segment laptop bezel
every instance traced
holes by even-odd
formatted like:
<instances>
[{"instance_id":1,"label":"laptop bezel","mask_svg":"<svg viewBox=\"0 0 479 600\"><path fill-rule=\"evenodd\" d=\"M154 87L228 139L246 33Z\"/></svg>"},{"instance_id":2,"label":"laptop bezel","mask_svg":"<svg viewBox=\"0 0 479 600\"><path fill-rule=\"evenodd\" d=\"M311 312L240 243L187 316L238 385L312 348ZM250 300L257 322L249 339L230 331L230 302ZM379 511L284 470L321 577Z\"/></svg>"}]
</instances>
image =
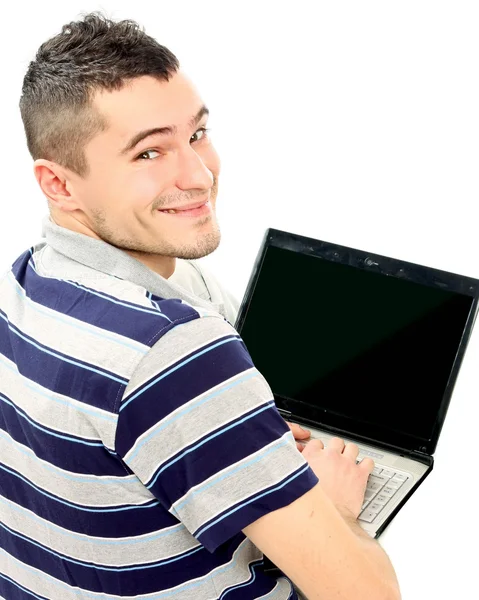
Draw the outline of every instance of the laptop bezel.
<instances>
[{"instance_id":1,"label":"laptop bezel","mask_svg":"<svg viewBox=\"0 0 479 600\"><path fill-rule=\"evenodd\" d=\"M462 293L472 298L472 302L458 349L437 415L431 436L428 440L404 433L392 433L390 429L368 426L373 434L366 436L360 431L351 430L348 424L346 428L328 423L324 418L324 412L294 400L280 397L273 391L277 408L282 414L321 426L328 430L355 437L366 442L383 445L387 449L400 451L409 454L432 455L436 448L468 342L477 316L479 299L479 280L465 276L414 263L276 229L268 228L264 235L252 269L247 287L241 303L235 325L236 330L241 334L267 250L271 247L275 247L313 256L371 271L386 273L390 276L401 278L454 292Z\"/></svg>"}]
</instances>

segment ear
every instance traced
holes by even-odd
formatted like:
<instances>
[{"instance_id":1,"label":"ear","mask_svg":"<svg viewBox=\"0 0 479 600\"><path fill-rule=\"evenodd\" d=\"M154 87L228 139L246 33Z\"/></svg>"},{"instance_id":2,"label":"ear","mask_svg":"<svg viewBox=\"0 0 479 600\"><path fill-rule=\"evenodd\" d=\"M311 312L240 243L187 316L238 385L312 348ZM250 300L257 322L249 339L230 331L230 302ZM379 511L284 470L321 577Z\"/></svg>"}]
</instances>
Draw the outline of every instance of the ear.
<instances>
[{"instance_id":1,"label":"ear","mask_svg":"<svg viewBox=\"0 0 479 600\"><path fill-rule=\"evenodd\" d=\"M79 208L79 204L75 198L73 191L73 174L68 170L54 162L43 159L39 159L34 162L34 175L42 191L47 198L52 207L60 211L67 212L71 212Z\"/></svg>"}]
</instances>

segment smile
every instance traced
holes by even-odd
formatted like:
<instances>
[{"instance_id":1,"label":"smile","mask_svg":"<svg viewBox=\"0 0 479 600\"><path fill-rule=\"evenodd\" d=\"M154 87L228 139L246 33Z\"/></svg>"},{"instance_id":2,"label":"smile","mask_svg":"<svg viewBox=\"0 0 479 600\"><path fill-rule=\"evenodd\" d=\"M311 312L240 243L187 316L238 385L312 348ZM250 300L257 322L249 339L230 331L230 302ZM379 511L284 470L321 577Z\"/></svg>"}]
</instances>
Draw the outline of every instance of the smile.
<instances>
[{"instance_id":1,"label":"smile","mask_svg":"<svg viewBox=\"0 0 479 600\"><path fill-rule=\"evenodd\" d=\"M174 216L185 217L191 217L202 216L210 213L212 208L211 203L208 199L208 201L198 207L184 210L180 209L169 209L159 210L159 212L170 215Z\"/></svg>"}]
</instances>

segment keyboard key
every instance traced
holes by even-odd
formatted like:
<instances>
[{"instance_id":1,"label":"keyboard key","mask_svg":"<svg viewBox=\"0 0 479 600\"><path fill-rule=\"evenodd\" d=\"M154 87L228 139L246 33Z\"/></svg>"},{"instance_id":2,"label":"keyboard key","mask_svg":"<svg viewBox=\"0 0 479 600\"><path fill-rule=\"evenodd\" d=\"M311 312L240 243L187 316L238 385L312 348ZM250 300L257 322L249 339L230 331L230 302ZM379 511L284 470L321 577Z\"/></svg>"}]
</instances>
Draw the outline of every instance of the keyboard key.
<instances>
[{"instance_id":1,"label":"keyboard key","mask_svg":"<svg viewBox=\"0 0 479 600\"><path fill-rule=\"evenodd\" d=\"M382 492L378 494L374 499L375 502L385 505L390 499L390 497L386 495L385 496Z\"/></svg>"},{"instance_id":2,"label":"keyboard key","mask_svg":"<svg viewBox=\"0 0 479 600\"><path fill-rule=\"evenodd\" d=\"M389 482L389 478L380 474L382 475L377 476L373 475L370 475L367 481L373 483L371 482L379 483L382 485L383 485Z\"/></svg>"},{"instance_id":3,"label":"keyboard key","mask_svg":"<svg viewBox=\"0 0 479 600\"><path fill-rule=\"evenodd\" d=\"M365 500L363 503L361 510L365 510L364 509L370 502L369 500Z\"/></svg>"},{"instance_id":4,"label":"keyboard key","mask_svg":"<svg viewBox=\"0 0 479 600\"><path fill-rule=\"evenodd\" d=\"M397 489L387 485L381 491L382 494L386 496L391 497L397 492Z\"/></svg>"},{"instance_id":5,"label":"keyboard key","mask_svg":"<svg viewBox=\"0 0 479 600\"><path fill-rule=\"evenodd\" d=\"M371 490L375 491L373 492L378 492L389 479L385 481L380 481L382 480L377 481L377 478L372 475L371 475L366 486L366 489Z\"/></svg>"},{"instance_id":6,"label":"keyboard key","mask_svg":"<svg viewBox=\"0 0 479 600\"><path fill-rule=\"evenodd\" d=\"M378 513L384 508L384 505L374 501L369 504L368 510L377 514Z\"/></svg>"},{"instance_id":7,"label":"keyboard key","mask_svg":"<svg viewBox=\"0 0 479 600\"><path fill-rule=\"evenodd\" d=\"M366 509L359 515L358 519L362 521L366 522L371 523L377 515L377 514L367 509Z\"/></svg>"},{"instance_id":8,"label":"keyboard key","mask_svg":"<svg viewBox=\"0 0 479 600\"><path fill-rule=\"evenodd\" d=\"M399 480L394 477L395 478L390 479L388 483L389 486L398 489L404 484L404 482L403 480Z\"/></svg>"},{"instance_id":9,"label":"keyboard key","mask_svg":"<svg viewBox=\"0 0 479 600\"><path fill-rule=\"evenodd\" d=\"M378 467L374 467L372 473L374 475L380 475L382 471L382 469Z\"/></svg>"},{"instance_id":10,"label":"keyboard key","mask_svg":"<svg viewBox=\"0 0 479 600\"><path fill-rule=\"evenodd\" d=\"M383 469L381 474L385 477L390 478L394 476L396 472L388 469Z\"/></svg>"},{"instance_id":11,"label":"keyboard key","mask_svg":"<svg viewBox=\"0 0 479 600\"><path fill-rule=\"evenodd\" d=\"M408 476L401 473L396 473L394 478L402 481L406 481L408 478Z\"/></svg>"},{"instance_id":12,"label":"keyboard key","mask_svg":"<svg viewBox=\"0 0 479 600\"><path fill-rule=\"evenodd\" d=\"M377 492L375 491L370 490L366 489L364 498L369 501L370 500L375 496Z\"/></svg>"},{"instance_id":13,"label":"keyboard key","mask_svg":"<svg viewBox=\"0 0 479 600\"><path fill-rule=\"evenodd\" d=\"M383 486L384 485L383 483L379 483L372 481L368 481L366 489L371 491L376 492L380 490Z\"/></svg>"}]
</instances>

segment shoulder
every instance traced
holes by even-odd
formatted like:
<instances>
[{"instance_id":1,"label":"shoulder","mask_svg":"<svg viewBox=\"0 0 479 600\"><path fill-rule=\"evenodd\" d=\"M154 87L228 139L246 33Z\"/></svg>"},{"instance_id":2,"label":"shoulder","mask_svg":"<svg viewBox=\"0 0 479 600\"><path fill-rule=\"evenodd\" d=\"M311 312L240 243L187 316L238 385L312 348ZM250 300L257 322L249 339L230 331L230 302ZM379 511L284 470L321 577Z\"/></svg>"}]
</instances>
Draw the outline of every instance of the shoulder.
<instances>
[{"instance_id":1,"label":"shoulder","mask_svg":"<svg viewBox=\"0 0 479 600\"><path fill-rule=\"evenodd\" d=\"M174 382L174 387L178 386L183 376L186 383L196 371L200 379L206 377L208 372L235 358L234 362L238 361L239 355L245 358L247 351L240 337L234 328L214 310L198 309L196 319L177 320L164 336L157 340L150 348L133 374L124 395L125 400L140 387L163 372L167 372L172 376L168 378L169 383Z\"/></svg>"}]
</instances>

